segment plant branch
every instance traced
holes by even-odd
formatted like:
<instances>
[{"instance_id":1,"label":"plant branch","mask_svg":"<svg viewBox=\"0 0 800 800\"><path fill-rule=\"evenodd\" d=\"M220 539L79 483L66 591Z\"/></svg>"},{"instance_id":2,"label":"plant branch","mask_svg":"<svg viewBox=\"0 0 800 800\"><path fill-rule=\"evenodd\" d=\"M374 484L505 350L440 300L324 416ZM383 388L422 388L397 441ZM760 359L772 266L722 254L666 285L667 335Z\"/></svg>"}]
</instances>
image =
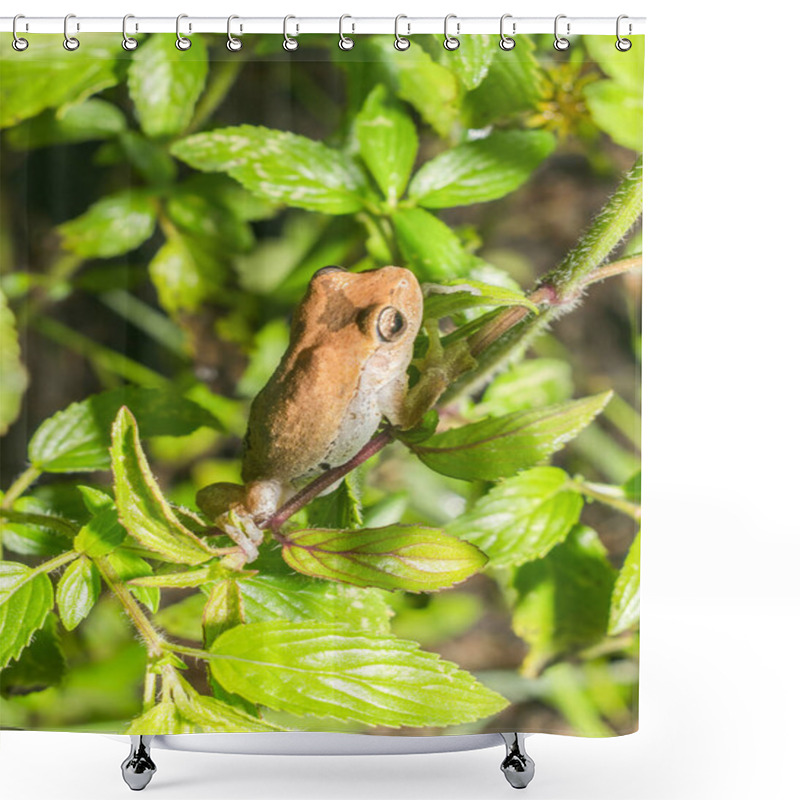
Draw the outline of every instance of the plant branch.
<instances>
[{"instance_id":1,"label":"plant branch","mask_svg":"<svg viewBox=\"0 0 800 800\"><path fill-rule=\"evenodd\" d=\"M609 506L629 516L638 522L641 522L641 509L640 505L628 500L623 492L617 487L594 483L576 479L571 482L571 487L585 496Z\"/></svg>"}]
</instances>

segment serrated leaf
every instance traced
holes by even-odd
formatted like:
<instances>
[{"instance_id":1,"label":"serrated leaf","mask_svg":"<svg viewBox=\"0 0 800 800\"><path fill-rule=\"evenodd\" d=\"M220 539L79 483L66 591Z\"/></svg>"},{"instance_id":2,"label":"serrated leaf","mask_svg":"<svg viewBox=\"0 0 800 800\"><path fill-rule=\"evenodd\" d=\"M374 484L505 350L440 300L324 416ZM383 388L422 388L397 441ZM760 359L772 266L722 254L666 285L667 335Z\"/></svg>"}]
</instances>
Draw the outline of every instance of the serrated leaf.
<instances>
[{"instance_id":1,"label":"serrated leaf","mask_svg":"<svg viewBox=\"0 0 800 800\"><path fill-rule=\"evenodd\" d=\"M79 104L66 107L63 111L47 110L37 116L10 129L6 135L6 141L12 149L27 150L55 144L80 142L107 139L121 133L126 127L125 116L119 108L106 101L93 98Z\"/></svg>"},{"instance_id":2,"label":"serrated leaf","mask_svg":"<svg viewBox=\"0 0 800 800\"><path fill-rule=\"evenodd\" d=\"M187 720L197 726L198 732L211 733L272 732L282 730L281 728L237 709L226 703L212 697L194 694L190 700L179 701L180 695L176 695L177 705L180 714Z\"/></svg>"},{"instance_id":3,"label":"serrated leaf","mask_svg":"<svg viewBox=\"0 0 800 800\"><path fill-rule=\"evenodd\" d=\"M220 429L219 422L207 411L195 403L168 390L137 387L124 387L95 395L71 405L44 421L29 441L28 456L33 466L46 472L82 472L106 469L110 463L108 448L111 442L111 426L120 408L125 405L142 420L141 435L146 438L163 435L178 436L187 435L202 426Z\"/></svg>"},{"instance_id":4,"label":"serrated leaf","mask_svg":"<svg viewBox=\"0 0 800 800\"><path fill-rule=\"evenodd\" d=\"M409 187L408 196L422 206L429 208L444 208L484 202L502 197L517 189L527 180L534 168L552 152L555 146L555 138L545 131L497 131L484 138L466 143L446 151L424 164L414 176Z\"/></svg>"},{"instance_id":5,"label":"serrated leaf","mask_svg":"<svg viewBox=\"0 0 800 800\"><path fill-rule=\"evenodd\" d=\"M466 251L458 237L447 225L422 208L409 208L398 211L392 218L399 246L404 259L421 279L438 282L467 274L475 261L476 257Z\"/></svg>"},{"instance_id":6,"label":"serrated leaf","mask_svg":"<svg viewBox=\"0 0 800 800\"><path fill-rule=\"evenodd\" d=\"M566 537L579 518L583 503L581 495L572 488L567 474L556 467L538 467L503 481L484 495L466 512L447 525L446 530L450 533L473 543L489 556L490 566L507 566L541 558Z\"/></svg>"},{"instance_id":7,"label":"serrated leaf","mask_svg":"<svg viewBox=\"0 0 800 800\"><path fill-rule=\"evenodd\" d=\"M122 544L127 533L120 523L117 510L112 506L101 510L93 516L89 522L81 528L74 541L74 549L93 558L98 558L111 552Z\"/></svg>"},{"instance_id":8,"label":"serrated leaf","mask_svg":"<svg viewBox=\"0 0 800 800\"><path fill-rule=\"evenodd\" d=\"M82 556L75 560L68 566L59 579L56 590L56 600L61 621L67 631L71 631L87 616L98 599L101 588L101 579L98 570L90 560Z\"/></svg>"},{"instance_id":9,"label":"serrated leaf","mask_svg":"<svg viewBox=\"0 0 800 800\"><path fill-rule=\"evenodd\" d=\"M3 697L26 695L44 690L59 683L67 669L61 646L56 614L49 612L43 625L36 633L29 645L24 649L18 659L2 669L0 680L0 692Z\"/></svg>"},{"instance_id":10,"label":"serrated leaf","mask_svg":"<svg viewBox=\"0 0 800 800\"><path fill-rule=\"evenodd\" d=\"M384 635L358 635L336 625L284 622L245 624L223 633L212 646L211 672L224 688L254 702L276 710L298 714L358 721L368 725L399 726L446 726L479 719L498 712L508 704L505 699L478 683L475 677L433 654L421 651L416 643Z\"/></svg>"},{"instance_id":11,"label":"serrated leaf","mask_svg":"<svg viewBox=\"0 0 800 800\"><path fill-rule=\"evenodd\" d=\"M459 37L460 45L455 51L446 51L442 55L443 62L458 78L468 91L477 88L486 77L496 54L500 59L503 51L499 51L496 37L486 34L470 34Z\"/></svg>"},{"instance_id":12,"label":"serrated leaf","mask_svg":"<svg viewBox=\"0 0 800 800\"><path fill-rule=\"evenodd\" d=\"M47 34L25 34L30 44L29 52L23 55L12 50L10 37L0 39L0 58L2 62L3 79L0 85L0 128L6 128L32 117L49 108L63 108L83 102L86 98L118 83L120 78L115 59L120 53L119 36L94 34L81 42L81 47L76 51L67 53L63 47L63 39Z\"/></svg>"},{"instance_id":13,"label":"serrated leaf","mask_svg":"<svg viewBox=\"0 0 800 800\"><path fill-rule=\"evenodd\" d=\"M380 83L371 92L356 119L355 128L361 156L390 204L394 205L403 195L414 164L418 146L418 140L415 126L412 120L397 104L390 101L386 87Z\"/></svg>"},{"instance_id":14,"label":"serrated leaf","mask_svg":"<svg viewBox=\"0 0 800 800\"><path fill-rule=\"evenodd\" d=\"M123 407L119 412L112 428L112 443L111 452L115 494L120 521L130 535L145 547L159 554L162 559L176 563L199 564L209 560L212 554L208 547L180 522L164 498L151 472L140 443L136 421L129 410Z\"/></svg>"},{"instance_id":15,"label":"serrated leaf","mask_svg":"<svg viewBox=\"0 0 800 800\"><path fill-rule=\"evenodd\" d=\"M541 463L552 454L562 448L592 421L609 402L611 391L600 394L543 408L520 411L497 418L490 418L439 433L422 443L411 447L414 453L430 468L449 476L466 480L494 480L512 475Z\"/></svg>"},{"instance_id":16,"label":"serrated leaf","mask_svg":"<svg viewBox=\"0 0 800 800\"><path fill-rule=\"evenodd\" d=\"M638 624L640 613L640 546L641 532L639 532L633 541L622 567L615 581L612 594L608 629L609 635L616 635Z\"/></svg>"},{"instance_id":17,"label":"serrated leaf","mask_svg":"<svg viewBox=\"0 0 800 800\"><path fill-rule=\"evenodd\" d=\"M606 552L595 531L585 526L576 526L564 543L553 549L545 558L520 567L513 580L519 598L513 612L514 632L528 643L530 650L523 667L525 674L535 675L554 657L594 644L604 638L608 621L608 610L615 573L607 559Z\"/></svg>"},{"instance_id":18,"label":"serrated leaf","mask_svg":"<svg viewBox=\"0 0 800 800\"><path fill-rule=\"evenodd\" d=\"M204 644L207 649L221 633L245 622L242 598L237 580L228 579L219 581L212 586L204 607L203 618Z\"/></svg>"},{"instance_id":19,"label":"serrated leaf","mask_svg":"<svg viewBox=\"0 0 800 800\"><path fill-rule=\"evenodd\" d=\"M0 436L5 435L10 425L18 418L22 398L28 383L27 371L22 363L19 343L14 315L8 304L4 293L0 290L0 375L2 379L0 383Z\"/></svg>"},{"instance_id":20,"label":"serrated leaf","mask_svg":"<svg viewBox=\"0 0 800 800\"><path fill-rule=\"evenodd\" d=\"M110 567L123 582L127 583L136 579L152 575L153 571L152 566L142 558L120 547L105 556ZM155 587L130 585L130 589L134 596L154 614L158 611L160 603L160 590Z\"/></svg>"},{"instance_id":21,"label":"serrated leaf","mask_svg":"<svg viewBox=\"0 0 800 800\"><path fill-rule=\"evenodd\" d=\"M518 291L473 280L464 279L449 281L439 284L429 284L425 287L427 291L424 303L424 318L429 319L440 319L472 308L485 307L525 306L536 313L538 307L529 301L525 295Z\"/></svg>"},{"instance_id":22,"label":"serrated leaf","mask_svg":"<svg viewBox=\"0 0 800 800\"><path fill-rule=\"evenodd\" d=\"M160 702L144 713L134 719L125 732L129 735L163 735L195 732L194 724L180 714L176 705L171 702Z\"/></svg>"},{"instance_id":23,"label":"serrated leaf","mask_svg":"<svg viewBox=\"0 0 800 800\"><path fill-rule=\"evenodd\" d=\"M226 172L252 192L271 201L328 214L350 214L362 209L364 197L369 195L365 174L350 156L316 141L288 132L247 125L242 125L194 135L175 143L171 149L172 154L196 169L208 172Z\"/></svg>"},{"instance_id":24,"label":"serrated leaf","mask_svg":"<svg viewBox=\"0 0 800 800\"><path fill-rule=\"evenodd\" d=\"M380 591L373 589L362 589L335 582L311 579L301 575L292 574L288 575L261 575L240 580L239 585L242 597L245 621L251 623L277 620L326 622L342 624L353 630L361 629L382 633L389 633L389 620L392 613Z\"/></svg>"},{"instance_id":25,"label":"serrated leaf","mask_svg":"<svg viewBox=\"0 0 800 800\"><path fill-rule=\"evenodd\" d=\"M19 562L0 562L0 668L5 667L10 660L18 658L33 636L43 625L54 602L53 587L47 574L38 573Z\"/></svg>"},{"instance_id":26,"label":"serrated leaf","mask_svg":"<svg viewBox=\"0 0 800 800\"><path fill-rule=\"evenodd\" d=\"M353 485L352 476L348 475L334 491L322 496L317 497L307 508L307 524L311 527L318 527L342 529L351 529L360 527L363 522L360 502Z\"/></svg>"},{"instance_id":27,"label":"serrated leaf","mask_svg":"<svg viewBox=\"0 0 800 800\"><path fill-rule=\"evenodd\" d=\"M192 48L187 51L177 51L174 37L164 34L156 34L151 36L135 50L129 72L128 82L130 94L142 129L149 137L171 136L180 133L191 121L196 103L205 85L208 68L208 55L204 40L200 37L192 37Z\"/></svg>"},{"instance_id":28,"label":"serrated leaf","mask_svg":"<svg viewBox=\"0 0 800 800\"><path fill-rule=\"evenodd\" d=\"M291 531L281 536L283 558L292 568L306 575L363 586L371 586L388 590L401 590L410 592L435 591L461 582L481 569L486 564L486 557L478 548L436 529L410 525L395 525L382 528L353 531L310 529Z\"/></svg>"}]
</instances>

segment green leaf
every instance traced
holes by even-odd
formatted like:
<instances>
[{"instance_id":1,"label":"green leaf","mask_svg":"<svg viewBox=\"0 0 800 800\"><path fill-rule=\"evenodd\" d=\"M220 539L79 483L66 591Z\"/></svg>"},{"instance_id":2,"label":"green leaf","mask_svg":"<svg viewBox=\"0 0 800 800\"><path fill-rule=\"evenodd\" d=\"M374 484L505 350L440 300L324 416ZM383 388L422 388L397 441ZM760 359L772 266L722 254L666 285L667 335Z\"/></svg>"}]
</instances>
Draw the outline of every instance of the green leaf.
<instances>
[{"instance_id":1,"label":"green leaf","mask_svg":"<svg viewBox=\"0 0 800 800\"><path fill-rule=\"evenodd\" d=\"M4 510L0 516L0 531L3 547L21 555L40 556L53 556L71 550L72 532L74 524L71 520L53 515L49 507L28 494L15 501L13 510Z\"/></svg>"},{"instance_id":2,"label":"green leaf","mask_svg":"<svg viewBox=\"0 0 800 800\"><path fill-rule=\"evenodd\" d=\"M177 706L180 714L187 720L197 726L199 732L212 733L234 733L267 731L272 732L282 729L235 708L228 704L212 697L194 694L189 698L185 695L176 692Z\"/></svg>"},{"instance_id":3,"label":"green leaf","mask_svg":"<svg viewBox=\"0 0 800 800\"><path fill-rule=\"evenodd\" d=\"M415 125L409 116L395 103L390 101L386 87L379 83L370 94L356 120L355 127L361 156L392 207L402 197L414 164L418 146L418 140Z\"/></svg>"},{"instance_id":4,"label":"green leaf","mask_svg":"<svg viewBox=\"0 0 800 800\"><path fill-rule=\"evenodd\" d=\"M639 470L623 484L622 488L627 499L628 499L636 503L641 503L641 470Z\"/></svg>"},{"instance_id":5,"label":"green leaf","mask_svg":"<svg viewBox=\"0 0 800 800\"><path fill-rule=\"evenodd\" d=\"M49 577L42 573L36 573L28 567L20 563L2 561L0 565L0 668L6 667L10 660L18 658L35 633L43 626L54 601L53 590Z\"/></svg>"},{"instance_id":6,"label":"green leaf","mask_svg":"<svg viewBox=\"0 0 800 800\"><path fill-rule=\"evenodd\" d=\"M396 231L398 243L403 257L420 278L436 282L449 279L467 274L477 258L465 250L457 235L444 223L422 208L409 208L398 211L392 218Z\"/></svg>"},{"instance_id":7,"label":"green leaf","mask_svg":"<svg viewBox=\"0 0 800 800\"><path fill-rule=\"evenodd\" d=\"M205 596L201 593L196 593L159 610L154 619L155 624L172 636L197 642L201 642L203 637L202 626L202 615L206 600Z\"/></svg>"},{"instance_id":8,"label":"green leaf","mask_svg":"<svg viewBox=\"0 0 800 800\"><path fill-rule=\"evenodd\" d=\"M62 574L58 582L56 590L56 601L58 605L60 618L66 630L71 631L87 616L98 599L101 588L101 579L98 570L90 560L82 556L71 563Z\"/></svg>"},{"instance_id":9,"label":"green leaf","mask_svg":"<svg viewBox=\"0 0 800 800\"><path fill-rule=\"evenodd\" d=\"M126 583L141 578L152 575L153 571L152 566L142 558L122 548L119 548L107 554L106 558L110 566L121 580ZM153 613L157 613L160 603L160 590L155 587L130 585L131 591L135 597Z\"/></svg>"},{"instance_id":10,"label":"green leaf","mask_svg":"<svg viewBox=\"0 0 800 800\"><path fill-rule=\"evenodd\" d=\"M523 410L500 417L486 419L439 433L422 443L411 447L414 453L429 467L443 474L464 480L494 480L512 475L541 463L553 453L561 449L593 420L602 411L612 395L611 391L600 394L539 409Z\"/></svg>"},{"instance_id":11,"label":"green leaf","mask_svg":"<svg viewBox=\"0 0 800 800\"><path fill-rule=\"evenodd\" d=\"M535 167L555 149L555 139L551 134L541 131L498 131L480 139L463 144L444 152L422 166L409 185L409 197L422 206L429 208L443 208L468 205L500 198L520 187L528 178Z\"/></svg>"},{"instance_id":12,"label":"green leaf","mask_svg":"<svg viewBox=\"0 0 800 800\"><path fill-rule=\"evenodd\" d=\"M179 712L176 705L171 702L160 702L146 712L135 718L127 729L125 734L132 735L163 735L195 732L195 727L193 723L183 717Z\"/></svg>"},{"instance_id":13,"label":"green leaf","mask_svg":"<svg viewBox=\"0 0 800 800\"><path fill-rule=\"evenodd\" d=\"M175 143L170 150L174 155L196 169L208 172L226 172L255 194L272 201L327 214L351 214L361 209L369 192L365 175L352 158L341 151L330 148L321 143L292 133L247 125L242 125L194 135Z\"/></svg>"},{"instance_id":14,"label":"green leaf","mask_svg":"<svg viewBox=\"0 0 800 800\"><path fill-rule=\"evenodd\" d=\"M311 527L320 527L342 529L351 529L360 527L363 523L360 501L354 488L352 476L348 475L334 491L316 498L308 507L307 524Z\"/></svg>"},{"instance_id":15,"label":"green leaf","mask_svg":"<svg viewBox=\"0 0 800 800\"><path fill-rule=\"evenodd\" d=\"M168 390L136 387L124 387L95 395L69 406L43 422L30 440L27 456L35 468L49 472L82 472L106 469L110 465L109 451L111 426L120 408L125 404L141 421L141 435L145 438L164 435L175 436L187 435L202 426L220 429L219 422L207 411L195 403Z\"/></svg>"},{"instance_id":16,"label":"green leaf","mask_svg":"<svg viewBox=\"0 0 800 800\"><path fill-rule=\"evenodd\" d=\"M391 610L387 605L383 595L379 590L358 588L335 582L318 580L295 574L283 575L261 575L240 580L239 585L242 597L245 621L250 623L276 620L326 622L342 624L353 630L361 629L388 634Z\"/></svg>"},{"instance_id":17,"label":"green leaf","mask_svg":"<svg viewBox=\"0 0 800 800\"><path fill-rule=\"evenodd\" d=\"M244 613L241 593L237 581L228 579L219 581L212 586L203 611L204 644L207 649L221 633L244 622Z\"/></svg>"},{"instance_id":18,"label":"green leaf","mask_svg":"<svg viewBox=\"0 0 800 800\"><path fill-rule=\"evenodd\" d=\"M8 304L4 293L0 290L0 375L2 379L0 383L0 436L5 435L9 427L18 417L21 405L21 400L28 383L28 374L22 362L14 315Z\"/></svg>"},{"instance_id":19,"label":"green leaf","mask_svg":"<svg viewBox=\"0 0 800 800\"><path fill-rule=\"evenodd\" d=\"M208 55L203 37L193 37L191 50L177 51L174 36L159 34L151 36L135 50L129 72L129 90L142 130L150 137L172 136L183 131L191 121L196 103L205 85L208 68Z\"/></svg>"},{"instance_id":20,"label":"green leaf","mask_svg":"<svg viewBox=\"0 0 800 800\"><path fill-rule=\"evenodd\" d=\"M358 635L336 625L286 622L271 622L239 626L222 634L212 646L211 673L224 688L254 702L279 711L361 722L368 725L399 726L446 726L479 719L498 712L508 704L506 700L480 684L468 673L433 654L419 650L417 644L385 635Z\"/></svg>"},{"instance_id":21,"label":"green leaf","mask_svg":"<svg viewBox=\"0 0 800 800\"><path fill-rule=\"evenodd\" d=\"M3 77L0 87L0 128L10 127L49 108L60 108L64 111L71 105L79 104L92 95L117 84L121 78L114 58L121 53L118 36L94 34L82 40L79 50L68 53L63 49L63 39L47 34L25 34L30 44L29 51L23 55L11 49L11 38L5 37L0 42L0 55Z\"/></svg>"},{"instance_id":22,"label":"green leaf","mask_svg":"<svg viewBox=\"0 0 800 800\"><path fill-rule=\"evenodd\" d=\"M160 248L149 265L150 276L157 290L160 305L172 315L187 311L192 312L197 311L204 301L218 294L225 277L225 269L214 253L193 237L181 235L177 230L171 230L166 243Z\"/></svg>"},{"instance_id":23,"label":"green leaf","mask_svg":"<svg viewBox=\"0 0 800 800\"><path fill-rule=\"evenodd\" d=\"M120 158L125 157L146 182L157 187L163 187L174 181L177 175L178 166L175 161L166 150L164 143L148 139L137 131L126 130L118 137L118 146ZM110 145L110 143L103 148L104 154ZM98 164L100 159L98 154Z\"/></svg>"},{"instance_id":24,"label":"green leaf","mask_svg":"<svg viewBox=\"0 0 800 800\"><path fill-rule=\"evenodd\" d=\"M519 597L513 612L514 632L528 643L530 651L522 668L526 674L535 675L554 657L595 644L605 638L608 621L608 611L615 573L607 559L606 552L595 531L585 526L576 526L564 543L552 550L546 558L526 564L517 571L513 582Z\"/></svg>"},{"instance_id":25,"label":"green leaf","mask_svg":"<svg viewBox=\"0 0 800 800\"><path fill-rule=\"evenodd\" d=\"M127 533L120 523L117 510L113 505L111 507L101 510L85 525L81 529L74 539L74 546L76 550L93 558L97 558L106 555L121 545Z\"/></svg>"},{"instance_id":26,"label":"green leaf","mask_svg":"<svg viewBox=\"0 0 800 800\"><path fill-rule=\"evenodd\" d=\"M247 252L253 248L255 241L252 231L248 223L240 218L217 198L205 196L194 191L191 184L184 184L171 193L167 201L167 214L171 220L194 240L222 255Z\"/></svg>"},{"instance_id":27,"label":"green leaf","mask_svg":"<svg viewBox=\"0 0 800 800\"><path fill-rule=\"evenodd\" d=\"M643 118L644 39L638 37L635 45L627 52L616 51L614 36L585 36L585 44L590 55L612 79L597 81L586 86L584 90L587 106L596 124L620 145L638 151L642 150Z\"/></svg>"},{"instance_id":28,"label":"green leaf","mask_svg":"<svg viewBox=\"0 0 800 800\"><path fill-rule=\"evenodd\" d=\"M371 586L388 590L402 590L410 592L433 591L459 583L480 570L486 564L486 557L478 548L436 529L410 525L395 525L382 528L353 531L310 529L291 531L282 535L283 559L294 569L306 575L363 586Z\"/></svg>"},{"instance_id":29,"label":"green leaf","mask_svg":"<svg viewBox=\"0 0 800 800\"><path fill-rule=\"evenodd\" d=\"M442 53L442 62L455 74L466 89L471 90L477 88L486 77L496 54L501 57L496 38L488 34L472 34L459 37L460 45L456 50Z\"/></svg>"},{"instance_id":30,"label":"green leaf","mask_svg":"<svg viewBox=\"0 0 800 800\"><path fill-rule=\"evenodd\" d=\"M635 538L626 557L625 561L615 581L612 595L608 631L609 635L616 635L638 624L640 611L640 546L641 532Z\"/></svg>"},{"instance_id":31,"label":"green leaf","mask_svg":"<svg viewBox=\"0 0 800 800\"><path fill-rule=\"evenodd\" d=\"M435 649L442 643L462 635L472 628L484 614L486 609L484 600L477 595L466 592L450 591L425 597L425 605L418 607L419 598L402 595L392 596L400 601L395 604L397 614L391 624L392 633L402 638L410 639Z\"/></svg>"},{"instance_id":32,"label":"green leaf","mask_svg":"<svg viewBox=\"0 0 800 800\"><path fill-rule=\"evenodd\" d=\"M124 131L126 126L125 116L119 108L106 101L98 99L90 99L77 105L69 106L58 112L52 109L47 110L37 116L10 129L6 135L6 141L14 150L27 150L55 144L70 143L107 139Z\"/></svg>"},{"instance_id":33,"label":"green leaf","mask_svg":"<svg viewBox=\"0 0 800 800\"><path fill-rule=\"evenodd\" d=\"M95 203L82 215L58 227L64 248L85 258L108 258L126 253L138 247L153 235L156 221L156 201L147 190L128 190L107 197Z\"/></svg>"},{"instance_id":34,"label":"green leaf","mask_svg":"<svg viewBox=\"0 0 800 800\"><path fill-rule=\"evenodd\" d=\"M115 494L120 521L132 537L145 547L159 554L162 559L176 563L199 564L208 561L212 554L208 547L180 522L164 498L151 472L140 443L136 422L130 411L124 407L119 412L112 428L112 445L111 449Z\"/></svg>"},{"instance_id":35,"label":"green leaf","mask_svg":"<svg viewBox=\"0 0 800 800\"><path fill-rule=\"evenodd\" d=\"M497 53L485 78L476 89L466 95L463 105L463 111L466 126L470 128L483 128L498 120L505 119L520 112L533 111L543 95L546 84L545 75L533 53L533 44L528 36L515 36L516 44L513 50Z\"/></svg>"},{"instance_id":36,"label":"green leaf","mask_svg":"<svg viewBox=\"0 0 800 800\"><path fill-rule=\"evenodd\" d=\"M56 615L50 611L41 629L36 633L28 647L23 650L19 658L4 668L0 681L0 692L3 697L25 695L42 691L60 682L66 670L66 665L61 646Z\"/></svg>"},{"instance_id":37,"label":"green leaf","mask_svg":"<svg viewBox=\"0 0 800 800\"><path fill-rule=\"evenodd\" d=\"M473 280L462 279L438 284L426 284L427 291L424 303L424 318L429 319L440 319L475 307L493 307L524 306L537 313L538 308L527 299L521 292Z\"/></svg>"},{"instance_id":38,"label":"green leaf","mask_svg":"<svg viewBox=\"0 0 800 800\"><path fill-rule=\"evenodd\" d=\"M472 508L448 524L446 530L450 533L473 543L488 555L491 566L506 566L541 558L566 537L579 518L583 503L581 495L572 488L568 475L556 467L539 467L510 478L494 487L476 502Z\"/></svg>"}]
</instances>

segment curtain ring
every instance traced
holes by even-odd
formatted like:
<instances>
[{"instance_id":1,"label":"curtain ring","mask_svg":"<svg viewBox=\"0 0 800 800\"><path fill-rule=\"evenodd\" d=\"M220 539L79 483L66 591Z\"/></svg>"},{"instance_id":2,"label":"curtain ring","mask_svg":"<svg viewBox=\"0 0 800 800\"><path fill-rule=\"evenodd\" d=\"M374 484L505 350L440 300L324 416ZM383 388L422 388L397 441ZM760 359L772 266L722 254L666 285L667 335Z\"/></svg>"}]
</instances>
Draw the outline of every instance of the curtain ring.
<instances>
[{"instance_id":1,"label":"curtain ring","mask_svg":"<svg viewBox=\"0 0 800 800\"><path fill-rule=\"evenodd\" d=\"M127 51L134 51L138 46L138 40L132 37L128 36L127 29L127 21L130 19L135 19L134 15L130 14L126 14L123 18L122 25L122 48ZM138 32L138 23L135 28Z\"/></svg>"},{"instance_id":2,"label":"curtain ring","mask_svg":"<svg viewBox=\"0 0 800 800\"><path fill-rule=\"evenodd\" d=\"M343 25L345 19L353 19L350 15L345 14L340 17L339 24L339 48L344 51L350 51L354 46L354 41L352 38L348 37L343 34ZM353 26L353 32L354 30L354 24Z\"/></svg>"},{"instance_id":3,"label":"curtain ring","mask_svg":"<svg viewBox=\"0 0 800 800\"><path fill-rule=\"evenodd\" d=\"M450 19L457 19L457 15L453 14L448 14L444 20L444 36L443 45L446 50L451 51L458 49L460 42L458 38L450 36L448 32L448 24ZM458 33L460 28L460 23L456 22L456 33Z\"/></svg>"},{"instance_id":4,"label":"curtain ring","mask_svg":"<svg viewBox=\"0 0 800 800\"><path fill-rule=\"evenodd\" d=\"M512 19L512 14L504 14L500 20L500 37L499 46L502 50L507 51L512 50L515 46L515 40L511 37L504 34L504 24L506 19ZM512 33L516 33L516 24L512 22Z\"/></svg>"},{"instance_id":5,"label":"curtain ring","mask_svg":"<svg viewBox=\"0 0 800 800\"><path fill-rule=\"evenodd\" d=\"M617 18L616 27L616 34L617 40L615 44L616 49L621 52L625 52L631 49L632 45L631 40L620 36L620 24L622 19L629 19L628 15L621 15ZM628 33L631 34L631 24L628 22Z\"/></svg>"},{"instance_id":6,"label":"curtain ring","mask_svg":"<svg viewBox=\"0 0 800 800\"><path fill-rule=\"evenodd\" d=\"M409 39L399 35L399 21L402 19L408 19L407 15L398 15L395 19L395 38L394 47L399 51L404 51L409 49L411 43ZM410 23L407 23L408 30L407 35L410 35Z\"/></svg>"},{"instance_id":7,"label":"curtain ring","mask_svg":"<svg viewBox=\"0 0 800 800\"><path fill-rule=\"evenodd\" d=\"M63 46L66 50L71 51L77 50L80 44L79 40L75 37L69 35L68 30L68 24L70 19L76 18L76 14L67 14L64 19L64 39ZM76 31L80 29L76 23Z\"/></svg>"},{"instance_id":8,"label":"curtain ring","mask_svg":"<svg viewBox=\"0 0 800 800\"><path fill-rule=\"evenodd\" d=\"M243 45L242 40L233 36L231 30L231 24L234 19L239 19L239 17L235 15L228 16L227 27L227 41L226 46L229 51L236 52L242 49ZM240 32L242 31L242 27L240 24Z\"/></svg>"},{"instance_id":9,"label":"curtain ring","mask_svg":"<svg viewBox=\"0 0 800 800\"><path fill-rule=\"evenodd\" d=\"M191 40L188 38L183 36L180 28L182 19L188 18L188 14L179 14L176 19L176 41L175 45L178 50L185 51L191 47ZM189 32L191 32L191 22L189 25Z\"/></svg>"},{"instance_id":10,"label":"curtain ring","mask_svg":"<svg viewBox=\"0 0 800 800\"><path fill-rule=\"evenodd\" d=\"M567 19L567 15L560 14L555 17L554 28L554 34L555 38L554 43L554 48L558 51L564 51L568 49L571 43L565 38L559 36L558 29L559 19ZM568 21L567 26L567 34L570 34L570 24Z\"/></svg>"},{"instance_id":11,"label":"curtain ring","mask_svg":"<svg viewBox=\"0 0 800 800\"><path fill-rule=\"evenodd\" d=\"M29 45L28 40L17 35L17 21L20 19L25 19L24 15L19 14L14 16L12 24L12 33L13 37L12 46L15 51L21 52L27 49Z\"/></svg>"},{"instance_id":12,"label":"curtain ring","mask_svg":"<svg viewBox=\"0 0 800 800\"><path fill-rule=\"evenodd\" d=\"M299 43L297 39L289 36L287 28L288 28L288 21L297 19L292 15L288 15L284 18L283 31L284 38L283 47L286 51L293 51L297 50ZM297 33L299 33L299 26L297 26Z\"/></svg>"}]
</instances>

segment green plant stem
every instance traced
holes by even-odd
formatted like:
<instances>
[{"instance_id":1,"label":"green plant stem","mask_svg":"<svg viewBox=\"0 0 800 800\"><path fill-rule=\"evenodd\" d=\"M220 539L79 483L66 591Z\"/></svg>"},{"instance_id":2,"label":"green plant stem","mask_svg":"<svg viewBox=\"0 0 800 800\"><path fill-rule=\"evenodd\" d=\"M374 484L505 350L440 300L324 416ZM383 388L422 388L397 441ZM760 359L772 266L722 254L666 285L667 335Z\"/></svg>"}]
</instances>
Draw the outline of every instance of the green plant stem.
<instances>
[{"instance_id":1,"label":"green plant stem","mask_svg":"<svg viewBox=\"0 0 800 800\"><path fill-rule=\"evenodd\" d=\"M143 712L146 712L154 706L156 702L157 680L157 675L153 672L148 664L145 674L143 692Z\"/></svg>"},{"instance_id":2,"label":"green plant stem","mask_svg":"<svg viewBox=\"0 0 800 800\"><path fill-rule=\"evenodd\" d=\"M212 62L212 71L206 90L198 103L193 117L189 125L182 135L186 136L200 129L223 101L234 83L245 62L240 58L233 57L223 61Z\"/></svg>"},{"instance_id":3,"label":"green plant stem","mask_svg":"<svg viewBox=\"0 0 800 800\"><path fill-rule=\"evenodd\" d=\"M29 466L25 471L20 474L7 490L0 504L0 508L5 509L10 509L15 501L36 481L41 474L42 471L33 466Z\"/></svg>"},{"instance_id":4,"label":"green plant stem","mask_svg":"<svg viewBox=\"0 0 800 800\"><path fill-rule=\"evenodd\" d=\"M627 499L622 491L617 487L593 483L581 480L574 480L570 482L572 488L587 497L609 506L629 516L638 522L641 522L641 506Z\"/></svg>"},{"instance_id":5,"label":"green plant stem","mask_svg":"<svg viewBox=\"0 0 800 800\"><path fill-rule=\"evenodd\" d=\"M76 559L80 554L76 551L69 551L40 564L32 570L29 579L39 574L48 573L54 571Z\"/></svg>"},{"instance_id":6,"label":"green plant stem","mask_svg":"<svg viewBox=\"0 0 800 800\"><path fill-rule=\"evenodd\" d=\"M152 659L162 657L167 643L156 630L130 591L104 555L93 560L105 582L117 597L136 628L146 643L149 655Z\"/></svg>"}]
</instances>

